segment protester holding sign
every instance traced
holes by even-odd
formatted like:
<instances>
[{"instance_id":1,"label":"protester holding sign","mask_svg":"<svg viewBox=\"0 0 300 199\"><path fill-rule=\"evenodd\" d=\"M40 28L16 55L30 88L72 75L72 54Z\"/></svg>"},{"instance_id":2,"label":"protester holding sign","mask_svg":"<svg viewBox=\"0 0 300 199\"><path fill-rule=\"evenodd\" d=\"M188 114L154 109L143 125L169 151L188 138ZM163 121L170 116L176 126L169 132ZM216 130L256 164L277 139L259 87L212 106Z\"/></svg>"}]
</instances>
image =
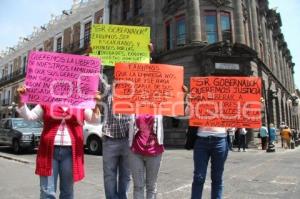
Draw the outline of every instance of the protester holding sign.
<instances>
[{"instance_id":1,"label":"protester holding sign","mask_svg":"<svg viewBox=\"0 0 300 199\"><path fill-rule=\"evenodd\" d=\"M132 172L134 187L133 193L134 199L139 199L144 198L144 187L146 187L146 199L152 199L156 198L157 188L157 179L164 150L163 141L164 136L163 125L163 119L162 115L140 114L132 114L129 129L129 143L131 151L129 156L131 172ZM181 96L187 92L187 88L184 84L181 89L177 94Z\"/></svg>"},{"instance_id":2,"label":"protester holding sign","mask_svg":"<svg viewBox=\"0 0 300 199\"><path fill-rule=\"evenodd\" d=\"M128 140L130 116L128 115L117 113L114 110L113 102L115 99L113 96L113 90L112 86L107 83L103 78L102 81L104 90L103 92L104 96L102 102L107 106L104 110L103 135L102 139L103 151L103 167L104 185L105 195L106 199L127 199L127 194L129 187L130 179L129 156L129 145ZM152 46L153 45L148 42L146 46L146 53L149 58ZM94 51L100 50L97 47L92 45L90 49ZM121 57L119 61L125 61L127 60ZM104 65L107 65L106 60L104 57ZM150 40L150 34L146 41ZM115 61L112 61L111 65L114 65ZM93 27L97 29L102 27ZM112 72L115 68L111 68ZM141 49L141 46L136 49ZM113 51L112 54L117 51ZM125 27L126 31L128 29ZM109 26L104 27L105 28Z\"/></svg>"},{"instance_id":3,"label":"protester holding sign","mask_svg":"<svg viewBox=\"0 0 300 199\"><path fill-rule=\"evenodd\" d=\"M129 130L129 142L131 151L129 156L131 172L132 172L134 186L133 195L133 199L139 199L144 198L144 188L146 185L146 198L149 199L156 198L157 189L156 189L158 173L159 171L162 158L162 153L164 152L163 141L163 123L161 115L155 115L144 114L142 115L132 115L132 119L130 123Z\"/></svg>"},{"instance_id":4,"label":"protester holding sign","mask_svg":"<svg viewBox=\"0 0 300 199\"><path fill-rule=\"evenodd\" d=\"M102 139L103 149L103 168L104 178L105 198L110 199L127 199L127 194L129 187L130 180L129 157L129 151L128 136L130 116L119 114L114 114L113 109L112 100L113 102L112 91L113 93L111 86L104 82L104 90L106 94L101 101L107 106L104 110L103 135Z\"/></svg>"},{"instance_id":5,"label":"protester holding sign","mask_svg":"<svg viewBox=\"0 0 300 199\"><path fill-rule=\"evenodd\" d=\"M197 136L194 146L194 177L192 187L192 199L197 199L202 198L202 193L205 180L208 162L211 158L211 179L212 181L211 198L222 198L223 186L223 174L225 162L228 154L228 143L226 139L226 131L225 127L250 128L256 128L261 126L261 105L260 101L261 95L261 79L250 77L212 77L192 77L190 82L191 92L190 103L186 110L186 114L190 114L189 125L190 125L188 134L196 134Z\"/></svg>"},{"instance_id":6,"label":"protester holding sign","mask_svg":"<svg viewBox=\"0 0 300 199\"><path fill-rule=\"evenodd\" d=\"M227 158L228 152L228 146L226 129L222 127L198 127L194 126L189 128L190 132L198 135L194 145L194 175L193 179L192 188L191 199L201 199L202 195L203 187L205 182L208 163L209 159L211 159L211 177L212 183L211 194L211 198L222 198L223 188L223 174L225 162ZM190 110L189 105L186 109L186 114L189 115Z\"/></svg>"},{"instance_id":7,"label":"protester holding sign","mask_svg":"<svg viewBox=\"0 0 300 199\"><path fill-rule=\"evenodd\" d=\"M93 109L85 109L70 107L55 103L46 105L37 105L31 110L28 109L27 105L19 100L18 106L17 110L21 116L28 120L43 120L44 124L39 147L37 154L35 173L40 176L40 199L55 198L56 193L57 181L58 175L60 180L60 198L69 199L74 199L74 194L73 187L75 182L82 180L84 177L84 165L83 167L84 158L83 133L82 128L83 120L93 123L97 123L100 122L100 112L98 106ZM26 93L26 87L22 86L17 89L18 98ZM97 92L95 98L96 102L100 100L100 96Z\"/></svg>"}]
</instances>

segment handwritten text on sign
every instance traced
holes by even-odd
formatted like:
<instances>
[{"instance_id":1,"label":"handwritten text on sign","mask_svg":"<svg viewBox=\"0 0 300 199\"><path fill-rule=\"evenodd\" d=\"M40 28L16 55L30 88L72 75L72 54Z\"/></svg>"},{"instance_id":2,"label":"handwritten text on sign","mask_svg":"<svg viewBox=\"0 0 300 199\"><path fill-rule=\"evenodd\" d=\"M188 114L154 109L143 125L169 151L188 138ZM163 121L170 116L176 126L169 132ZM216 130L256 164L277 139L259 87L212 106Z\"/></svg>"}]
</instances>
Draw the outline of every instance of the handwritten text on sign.
<instances>
[{"instance_id":1,"label":"handwritten text on sign","mask_svg":"<svg viewBox=\"0 0 300 199\"><path fill-rule=\"evenodd\" d=\"M24 96L23 101L36 104L49 104L53 103L64 104L76 107L87 108L92 108L95 106L94 97L98 87L100 67L100 59L83 56L58 53L42 52L31 52L29 56L27 72L25 82L27 89L26 95Z\"/></svg>"},{"instance_id":2,"label":"handwritten text on sign","mask_svg":"<svg viewBox=\"0 0 300 199\"><path fill-rule=\"evenodd\" d=\"M191 89L190 110L190 125L193 126L216 127L232 127L255 128L259 128L261 125L261 104L260 100L261 96L261 79L256 77L192 77L190 84Z\"/></svg>"},{"instance_id":3,"label":"handwritten text on sign","mask_svg":"<svg viewBox=\"0 0 300 199\"><path fill-rule=\"evenodd\" d=\"M150 54L148 46L150 42L150 27L126 26L115 25L101 24L96 24L92 26L91 42L92 52L92 56L100 57L104 66L114 66L117 62L136 63L150 63Z\"/></svg>"},{"instance_id":4,"label":"handwritten text on sign","mask_svg":"<svg viewBox=\"0 0 300 199\"><path fill-rule=\"evenodd\" d=\"M114 98L114 106L113 111L116 113L133 114L131 113L140 114L154 114L174 116L177 115L183 115L183 94L182 90L183 80L183 67L179 66L158 64L139 64L137 63L133 64L117 63L115 70L115 81L116 79Z\"/></svg>"}]
</instances>

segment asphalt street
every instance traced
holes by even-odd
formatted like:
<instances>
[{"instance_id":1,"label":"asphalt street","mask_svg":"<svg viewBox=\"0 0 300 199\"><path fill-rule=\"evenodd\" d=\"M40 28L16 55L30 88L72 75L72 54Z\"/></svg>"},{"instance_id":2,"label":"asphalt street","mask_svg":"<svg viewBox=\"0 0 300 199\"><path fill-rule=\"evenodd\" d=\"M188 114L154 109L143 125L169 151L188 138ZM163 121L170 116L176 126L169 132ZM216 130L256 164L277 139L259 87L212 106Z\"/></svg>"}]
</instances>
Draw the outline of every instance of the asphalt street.
<instances>
[{"instance_id":1,"label":"asphalt street","mask_svg":"<svg viewBox=\"0 0 300 199\"><path fill-rule=\"evenodd\" d=\"M225 179L224 198L233 199L292 199L300 199L300 193L299 179L300 175L300 146L294 150L287 150L279 149L274 153L267 153L264 151L256 149L251 149L246 152L230 152L226 163L225 174ZM15 155L5 148L0 148L0 199L35 199L39 198L39 180L38 176L34 175L35 157L35 153L26 153L19 155ZM181 149L167 149L164 155L158 181L158 199L185 199L190 197L193 167L192 152ZM75 195L77 199L104 199L102 164L102 156L85 155L86 178L75 185ZM210 199L210 173L208 172L204 192L204 198ZM132 188L129 194L129 198L132 198Z\"/></svg>"}]
</instances>

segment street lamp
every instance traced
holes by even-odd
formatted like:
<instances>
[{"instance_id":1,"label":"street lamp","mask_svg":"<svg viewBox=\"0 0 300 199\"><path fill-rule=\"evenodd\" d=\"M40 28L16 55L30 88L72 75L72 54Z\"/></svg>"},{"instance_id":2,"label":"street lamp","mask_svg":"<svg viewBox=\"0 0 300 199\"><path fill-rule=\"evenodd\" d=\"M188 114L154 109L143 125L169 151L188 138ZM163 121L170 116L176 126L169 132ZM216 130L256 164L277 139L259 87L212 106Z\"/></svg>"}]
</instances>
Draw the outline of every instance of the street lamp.
<instances>
[{"instance_id":1,"label":"street lamp","mask_svg":"<svg viewBox=\"0 0 300 199\"><path fill-rule=\"evenodd\" d=\"M278 97L277 94L278 90L274 91L276 90L269 89L268 92L268 99L265 105L266 105L266 109L267 123L268 133L269 137L268 142L268 147L266 151L269 152L275 152L275 145L271 142L271 138L270 121L270 117L269 113L270 115L269 108L269 103L271 104L273 100L277 98Z\"/></svg>"},{"instance_id":2,"label":"street lamp","mask_svg":"<svg viewBox=\"0 0 300 199\"><path fill-rule=\"evenodd\" d=\"M298 114L298 105L300 100L299 99L297 95L295 94L297 93L291 93L293 94L289 97L288 102L290 104L292 104L292 116L293 120L292 123L293 127L292 125L293 128L298 130L298 127L297 127L295 118Z\"/></svg>"},{"instance_id":3,"label":"street lamp","mask_svg":"<svg viewBox=\"0 0 300 199\"><path fill-rule=\"evenodd\" d=\"M298 96L294 93L291 93L293 94L289 97L288 102L292 103L292 106L298 106L300 100L299 100Z\"/></svg>"}]
</instances>

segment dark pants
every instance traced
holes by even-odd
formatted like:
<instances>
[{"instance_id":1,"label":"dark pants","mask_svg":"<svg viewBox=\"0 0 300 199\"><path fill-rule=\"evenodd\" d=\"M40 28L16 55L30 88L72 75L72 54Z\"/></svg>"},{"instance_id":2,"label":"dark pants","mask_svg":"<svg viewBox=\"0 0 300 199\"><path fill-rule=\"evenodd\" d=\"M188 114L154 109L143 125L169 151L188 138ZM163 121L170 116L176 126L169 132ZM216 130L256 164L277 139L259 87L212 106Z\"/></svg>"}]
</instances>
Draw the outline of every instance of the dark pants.
<instances>
[{"instance_id":1,"label":"dark pants","mask_svg":"<svg viewBox=\"0 0 300 199\"><path fill-rule=\"evenodd\" d=\"M239 145L238 150L239 148L239 151L242 146L244 151L245 151L246 143L246 135L244 135L240 134L239 137Z\"/></svg>"},{"instance_id":2,"label":"dark pants","mask_svg":"<svg viewBox=\"0 0 300 199\"><path fill-rule=\"evenodd\" d=\"M127 193L129 188L130 180L129 157L129 151L128 138L116 139L109 138L105 136L103 140L103 166L104 186L106 199L127 199Z\"/></svg>"},{"instance_id":3,"label":"dark pants","mask_svg":"<svg viewBox=\"0 0 300 199\"><path fill-rule=\"evenodd\" d=\"M222 138L212 137L207 138L200 138L202 137L197 138L194 148L194 174L192 186L192 194L191 199L201 199L202 195L203 187L205 182L208 163L209 159L211 159L211 181L212 179L211 187L212 185L211 192L211 199L221 199L223 191L223 177L224 165L227 158L228 152L228 143L226 137Z\"/></svg>"},{"instance_id":4,"label":"dark pants","mask_svg":"<svg viewBox=\"0 0 300 199\"><path fill-rule=\"evenodd\" d=\"M262 149L262 150L266 150L267 149L268 137L261 137Z\"/></svg>"}]
</instances>

